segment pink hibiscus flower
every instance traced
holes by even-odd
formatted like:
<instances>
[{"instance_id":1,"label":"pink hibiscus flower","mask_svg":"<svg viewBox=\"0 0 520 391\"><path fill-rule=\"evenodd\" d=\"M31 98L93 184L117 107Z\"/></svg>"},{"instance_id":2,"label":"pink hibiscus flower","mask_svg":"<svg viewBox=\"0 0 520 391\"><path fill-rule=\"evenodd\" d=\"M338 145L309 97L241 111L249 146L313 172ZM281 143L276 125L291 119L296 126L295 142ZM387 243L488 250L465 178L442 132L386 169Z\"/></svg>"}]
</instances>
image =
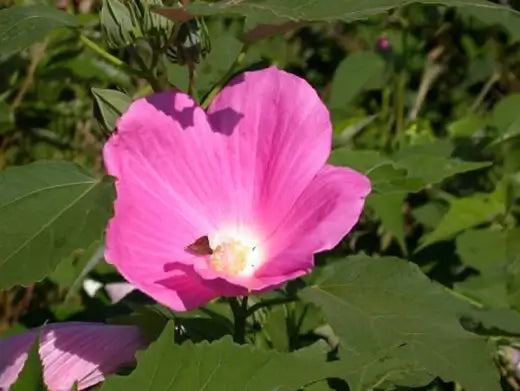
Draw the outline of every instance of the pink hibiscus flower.
<instances>
[{"instance_id":1,"label":"pink hibiscus flower","mask_svg":"<svg viewBox=\"0 0 520 391\"><path fill-rule=\"evenodd\" d=\"M117 130L105 145L104 158L108 172L116 178L117 198L115 204L115 214L108 227L106 256L129 282L158 301L175 310L193 309L219 296L236 296L271 289L311 271L314 264L314 254L334 247L352 228L358 220L366 197L370 191L370 181L352 169L325 164L331 151L332 132L329 113L313 88L303 79L272 67L264 70L244 73L233 80L216 97L206 113L187 95L174 91L161 93L135 101L117 122Z\"/></svg>"},{"instance_id":2,"label":"pink hibiscus flower","mask_svg":"<svg viewBox=\"0 0 520 391\"><path fill-rule=\"evenodd\" d=\"M50 324L9 338L0 339L0 391L7 391L18 377L28 356L28 353L36 338L40 338L39 352L43 367L44 379L46 385L50 391L69 391L76 381L80 390L87 388L100 382L108 375L113 373L122 365L133 363L136 351L145 346L145 340L138 328L134 326L122 326L91 323L71 322L67 323Z\"/></svg>"}]
</instances>

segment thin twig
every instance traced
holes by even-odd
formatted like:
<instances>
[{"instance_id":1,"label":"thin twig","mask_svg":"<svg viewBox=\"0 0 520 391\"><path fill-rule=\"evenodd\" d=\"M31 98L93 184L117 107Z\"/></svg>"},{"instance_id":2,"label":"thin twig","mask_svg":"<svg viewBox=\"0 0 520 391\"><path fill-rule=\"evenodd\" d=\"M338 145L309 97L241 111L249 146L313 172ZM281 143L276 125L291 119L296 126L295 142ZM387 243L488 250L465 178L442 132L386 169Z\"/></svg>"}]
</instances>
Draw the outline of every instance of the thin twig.
<instances>
[{"instance_id":1,"label":"thin twig","mask_svg":"<svg viewBox=\"0 0 520 391\"><path fill-rule=\"evenodd\" d=\"M45 51L47 45L47 41L41 42L43 43L36 44L30 49L31 57L29 66L27 70L27 74L24 80L20 89L15 97L11 106L11 110L14 111L17 109L22 102L25 95L34 81L34 76L37 69L39 63L42 59L44 57Z\"/></svg>"},{"instance_id":2,"label":"thin twig","mask_svg":"<svg viewBox=\"0 0 520 391\"><path fill-rule=\"evenodd\" d=\"M413 106L408 115L408 119L411 123L416 120L423 105L426 97L433 84L444 70L444 67L437 62L438 59L444 51L444 47L438 46L431 51L427 57L426 65L423 73L417 95Z\"/></svg>"},{"instance_id":3,"label":"thin twig","mask_svg":"<svg viewBox=\"0 0 520 391\"><path fill-rule=\"evenodd\" d=\"M80 41L87 47L95 52L107 61L118 67L123 67L125 68L129 66L118 58L109 53L104 49L84 35L82 34L80 37Z\"/></svg>"},{"instance_id":4,"label":"thin twig","mask_svg":"<svg viewBox=\"0 0 520 391\"><path fill-rule=\"evenodd\" d=\"M490 77L486 83L481 90L479 94L472 105L470 111L472 112L476 112L478 108L482 103L489 92L495 83L499 81L500 77L500 73L496 70Z\"/></svg>"}]
</instances>

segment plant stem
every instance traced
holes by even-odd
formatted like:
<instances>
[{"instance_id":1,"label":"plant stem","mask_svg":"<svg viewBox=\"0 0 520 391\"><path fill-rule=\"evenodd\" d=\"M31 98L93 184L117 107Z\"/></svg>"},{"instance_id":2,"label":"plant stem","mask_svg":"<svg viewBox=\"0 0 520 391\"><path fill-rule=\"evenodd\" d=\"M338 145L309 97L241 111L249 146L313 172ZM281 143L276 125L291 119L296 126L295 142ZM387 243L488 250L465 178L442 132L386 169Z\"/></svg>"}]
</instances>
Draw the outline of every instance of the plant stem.
<instances>
[{"instance_id":1,"label":"plant stem","mask_svg":"<svg viewBox=\"0 0 520 391\"><path fill-rule=\"evenodd\" d=\"M27 70L27 74L22 84L20 89L16 95L11 106L11 110L14 111L19 107L22 102L25 95L33 83L34 81L34 76L37 69L38 65L43 58L45 54L45 50L47 45L47 41L41 42L43 43L36 44L32 47L30 51L31 55L31 59Z\"/></svg>"},{"instance_id":2,"label":"plant stem","mask_svg":"<svg viewBox=\"0 0 520 391\"><path fill-rule=\"evenodd\" d=\"M406 83L406 75L404 70L401 70L396 77L395 84L395 105L396 125L396 129L395 133L396 137L395 143L399 146L402 142L404 137L404 99Z\"/></svg>"},{"instance_id":3,"label":"plant stem","mask_svg":"<svg viewBox=\"0 0 520 391\"><path fill-rule=\"evenodd\" d=\"M87 47L95 52L100 56L109 62L118 67L122 67L124 68L128 67L126 63L114 56L109 53L104 49L84 35L82 33L80 36L80 41Z\"/></svg>"},{"instance_id":4,"label":"plant stem","mask_svg":"<svg viewBox=\"0 0 520 391\"><path fill-rule=\"evenodd\" d=\"M229 299L230 304L234 319L234 341L239 344L244 344L245 342L246 325L247 313L247 307L248 297L244 296L241 303L240 303L239 299L234 297Z\"/></svg>"},{"instance_id":5,"label":"plant stem","mask_svg":"<svg viewBox=\"0 0 520 391\"><path fill-rule=\"evenodd\" d=\"M252 315L258 310L262 308L280 304L286 304L295 301L295 298L291 297L283 297L281 298L277 298L269 300L262 301L253 305L247 310L246 317L248 317Z\"/></svg>"},{"instance_id":6,"label":"plant stem","mask_svg":"<svg viewBox=\"0 0 520 391\"><path fill-rule=\"evenodd\" d=\"M500 75L498 71L495 71L488 80L485 84L474 102L471 107L470 111L472 112L476 112L479 107L482 103L494 84L500 80Z\"/></svg>"}]
</instances>

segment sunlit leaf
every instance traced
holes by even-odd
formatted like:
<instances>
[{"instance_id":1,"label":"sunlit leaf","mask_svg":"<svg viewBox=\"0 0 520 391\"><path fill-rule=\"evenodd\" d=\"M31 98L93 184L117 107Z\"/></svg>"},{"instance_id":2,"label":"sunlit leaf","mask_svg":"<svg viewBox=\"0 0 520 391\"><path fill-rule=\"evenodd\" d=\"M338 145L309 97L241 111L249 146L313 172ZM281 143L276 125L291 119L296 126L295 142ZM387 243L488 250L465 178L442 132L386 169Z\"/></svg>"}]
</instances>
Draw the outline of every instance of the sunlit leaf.
<instances>
[{"instance_id":1,"label":"sunlit leaf","mask_svg":"<svg viewBox=\"0 0 520 391\"><path fill-rule=\"evenodd\" d=\"M52 272L61 260L76 250L86 248L101 236L112 213L113 191L112 178L97 178L72 163L62 162L39 162L23 166L11 168L0 174L0 259L0 290L18 284L27 284L41 279Z\"/></svg>"},{"instance_id":2,"label":"sunlit leaf","mask_svg":"<svg viewBox=\"0 0 520 391\"><path fill-rule=\"evenodd\" d=\"M292 390L327 377L331 370L325 361L313 348L291 353L279 353L275 351L266 351L243 345L236 345L228 337L212 343L203 342L198 344L186 342L181 345L175 345L173 327L170 323L155 343L145 352L138 355L138 364L136 370L129 376L116 376L108 379L102 387L101 391L111 391L135 389L142 391L162 390L167 391L200 391L238 390L251 391L273 391Z\"/></svg>"},{"instance_id":3,"label":"sunlit leaf","mask_svg":"<svg viewBox=\"0 0 520 391\"><path fill-rule=\"evenodd\" d=\"M389 361L394 363L394 370L429 372L447 381L457 381L469 390L478 391L500 390L499 377L485 340L463 329L459 321L459 313L468 306L449 294L440 286L430 281L414 264L394 258L371 258L367 256L355 256L326 267L323 277L318 283L301 291L300 297L321 307L329 323L342 340L340 351L341 358L356 365L359 359L367 364L349 376L350 384L359 384L359 376L366 382L368 376L373 377L373 372L378 373L376 365L380 359L382 365L387 365ZM369 354L375 359L369 361Z\"/></svg>"}]
</instances>

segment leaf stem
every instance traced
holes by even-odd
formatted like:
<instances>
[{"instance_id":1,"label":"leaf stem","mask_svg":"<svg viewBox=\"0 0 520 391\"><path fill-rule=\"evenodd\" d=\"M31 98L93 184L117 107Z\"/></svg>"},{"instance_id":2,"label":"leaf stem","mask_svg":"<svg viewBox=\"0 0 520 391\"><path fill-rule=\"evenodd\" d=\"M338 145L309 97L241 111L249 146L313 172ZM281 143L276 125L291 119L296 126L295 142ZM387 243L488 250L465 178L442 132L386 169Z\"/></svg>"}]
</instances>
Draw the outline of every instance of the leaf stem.
<instances>
[{"instance_id":1,"label":"leaf stem","mask_svg":"<svg viewBox=\"0 0 520 391\"><path fill-rule=\"evenodd\" d=\"M405 124L404 123L404 99L406 83L406 75L404 70L401 70L396 77L395 82L395 104L396 126L396 133L395 131L396 139L395 141L399 147L404 139Z\"/></svg>"},{"instance_id":2,"label":"leaf stem","mask_svg":"<svg viewBox=\"0 0 520 391\"><path fill-rule=\"evenodd\" d=\"M80 41L87 47L95 52L101 57L107 61L118 67L128 68L127 64L118 58L109 53L104 49L84 35L82 33L80 36Z\"/></svg>"}]
</instances>

